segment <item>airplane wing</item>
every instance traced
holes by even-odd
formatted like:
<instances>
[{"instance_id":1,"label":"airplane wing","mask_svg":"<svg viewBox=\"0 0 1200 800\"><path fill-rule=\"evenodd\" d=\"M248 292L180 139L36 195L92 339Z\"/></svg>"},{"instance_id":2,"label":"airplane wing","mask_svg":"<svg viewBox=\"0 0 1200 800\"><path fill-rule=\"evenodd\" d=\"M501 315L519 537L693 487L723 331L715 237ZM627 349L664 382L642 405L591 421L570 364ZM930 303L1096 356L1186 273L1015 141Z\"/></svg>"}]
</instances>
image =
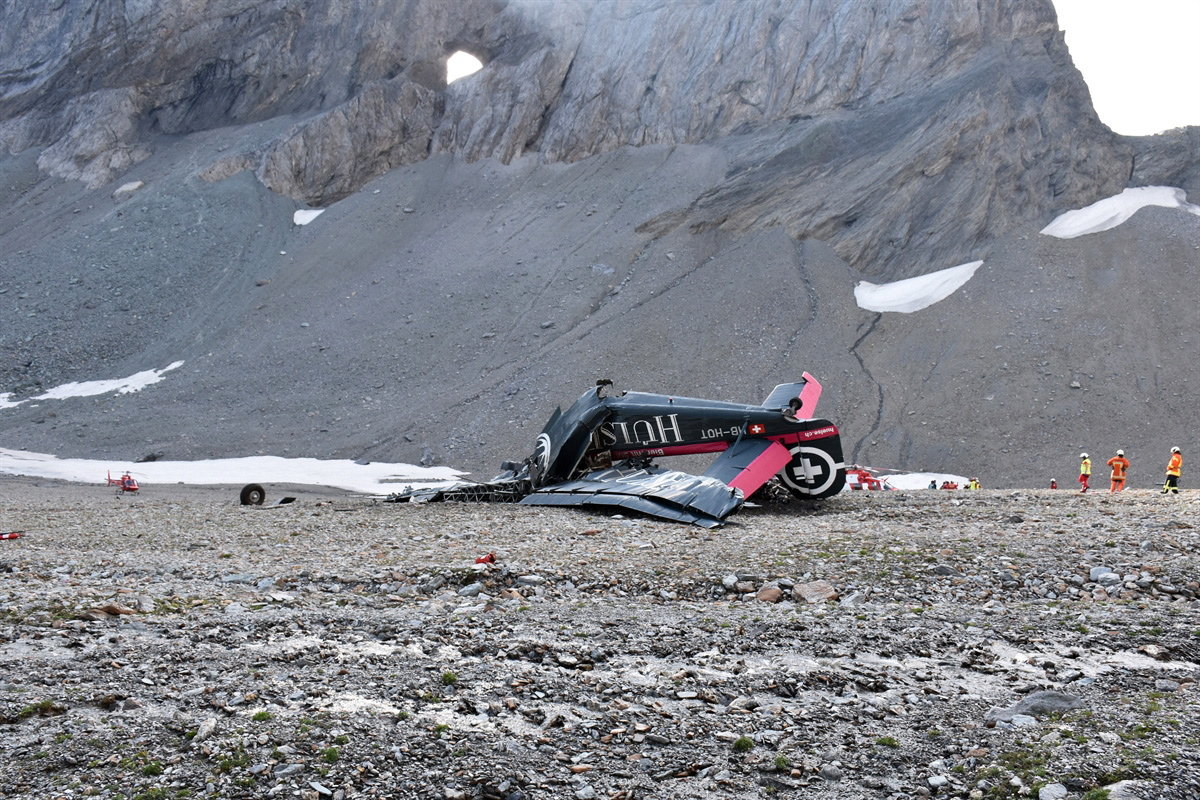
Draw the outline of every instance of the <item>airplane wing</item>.
<instances>
[{"instance_id":1,"label":"airplane wing","mask_svg":"<svg viewBox=\"0 0 1200 800\"><path fill-rule=\"evenodd\" d=\"M785 467L793 457L787 446L768 439L743 439L728 448L715 461L704 475L717 479L731 487L740 489L747 498Z\"/></svg>"},{"instance_id":2,"label":"airplane wing","mask_svg":"<svg viewBox=\"0 0 1200 800\"><path fill-rule=\"evenodd\" d=\"M588 473L577 479L542 487L520 500L521 504L564 506L620 507L657 517L709 527L719 527L728 516L742 505L745 497L741 492L713 478L653 467L639 469L613 467Z\"/></svg>"}]
</instances>

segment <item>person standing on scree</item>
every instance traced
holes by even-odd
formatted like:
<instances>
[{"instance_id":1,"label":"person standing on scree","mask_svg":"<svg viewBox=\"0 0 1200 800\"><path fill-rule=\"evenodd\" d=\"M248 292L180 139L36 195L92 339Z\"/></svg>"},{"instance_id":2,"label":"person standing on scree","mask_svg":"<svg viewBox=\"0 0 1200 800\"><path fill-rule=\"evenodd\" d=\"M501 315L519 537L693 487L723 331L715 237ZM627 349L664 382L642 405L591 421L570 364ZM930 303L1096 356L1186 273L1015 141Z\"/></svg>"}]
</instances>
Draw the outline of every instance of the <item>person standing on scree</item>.
<instances>
[{"instance_id":1,"label":"person standing on scree","mask_svg":"<svg viewBox=\"0 0 1200 800\"><path fill-rule=\"evenodd\" d=\"M1080 467L1079 483L1081 484L1081 493L1087 493L1089 486L1089 481L1092 470L1092 463L1087 453L1083 451L1080 455L1081 462Z\"/></svg>"},{"instance_id":2,"label":"person standing on scree","mask_svg":"<svg viewBox=\"0 0 1200 800\"><path fill-rule=\"evenodd\" d=\"M1178 494L1178 481L1181 474L1182 460L1181 452L1179 447L1173 447L1171 450L1171 456L1166 471L1166 481L1161 493L1167 493Z\"/></svg>"},{"instance_id":3,"label":"person standing on scree","mask_svg":"<svg viewBox=\"0 0 1200 800\"><path fill-rule=\"evenodd\" d=\"M1123 450L1118 449L1115 456L1106 462L1111 469L1111 478L1110 493L1122 491L1125 487L1126 475L1131 463L1125 457Z\"/></svg>"}]
</instances>

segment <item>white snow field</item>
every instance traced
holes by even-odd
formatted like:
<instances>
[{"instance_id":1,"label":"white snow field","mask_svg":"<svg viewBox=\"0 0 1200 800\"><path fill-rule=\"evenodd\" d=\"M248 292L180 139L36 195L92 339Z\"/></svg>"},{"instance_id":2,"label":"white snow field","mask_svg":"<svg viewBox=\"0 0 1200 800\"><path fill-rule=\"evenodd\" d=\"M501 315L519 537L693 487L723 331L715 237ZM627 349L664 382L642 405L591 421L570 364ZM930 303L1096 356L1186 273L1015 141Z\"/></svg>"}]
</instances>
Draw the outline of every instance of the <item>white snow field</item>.
<instances>
[{"instance_id":1,"label":"white snow field","mask_svg":"<svg viewBox=\"0 0 1200 800\"><path fill-rule=\"evenodd\" d=\"M913 490L928 489L930 482L934 482L939 486L946 481L954 482L961 488L969 481L968 477L953 474L928 472L918 472L916 473L905 473L886 476L886 483L898 490Z\"/></svg>"},{"instance_id":2,"label":"white snow field","mask_svg":"<svg viewBox=\"0 0 1200 800\"><path fill-rule=\"evenodd\" d=\"M1142 208L1148 206L1178 208L1200 216L1200 206L1188 203L1185 191L1175 187L1152 186L1125 189L1121 194L1101 200L1083 208L1064 212L1039 232L1044 235L1065 239L1078 237L1111 229L1126 221Z\"/></svg>"},{"instance_id":3,"label":"white snow field","mask_svg":"<svg viewBox=\"0 0 1200 800\"><path fill-rule=\"evenodd\" d=\"M947 297L968 281L983 262L976 261L920 276L880 285L861 280L854 288L854 295L858 306L868 311L911 313L925 308Z\"/></svg>"},{"instance_id":4,"label":"white snow field","mask_svg":"<svg viewBox=\"0 0 1200 800\"><path fill-rule=\"evenodd\" d=\"M17 475L55 479L79 483L104 483L110 473L114 479L127 469L141 485L166 484L204 485L261 483L285 483L333 487L366 494L387 494L401 490L407 486L436 487L452 483L464 473L447 467L426 467L396 463L358 463L347 460L328 460L266 456L195 461L159 461L140 463L115 460L61 459L52 455L0 448L0 475Z\"/></svg>"}]
</instances>

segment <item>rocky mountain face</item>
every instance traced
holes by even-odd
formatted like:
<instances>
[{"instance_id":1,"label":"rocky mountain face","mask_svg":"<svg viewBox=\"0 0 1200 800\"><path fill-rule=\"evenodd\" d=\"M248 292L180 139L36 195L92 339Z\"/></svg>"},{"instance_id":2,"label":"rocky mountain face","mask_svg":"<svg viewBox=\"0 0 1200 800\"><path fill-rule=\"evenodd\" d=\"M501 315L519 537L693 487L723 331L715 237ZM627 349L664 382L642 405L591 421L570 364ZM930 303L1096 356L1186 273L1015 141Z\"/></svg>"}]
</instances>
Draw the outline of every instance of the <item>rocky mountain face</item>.
<instances>
[{"instance_id":1,"label":"rocky mountain face","mask_svg":"<svg viewBox=\"0 0 1200 800\"><path fill-rule=\"evenodd\" d=\"M1194 335L1194 288L1179 270L1195 260L1196 218L1170 209L1140 213L1133 227L1057 246L1035 235L1054 216L1139 184L1167 184L1200 194L1199 129L1141 138L1117 137L1098 121L1058 30L1050 0L850 3L843 0L712 2L517 2L213 0L207 3L65 0L48 9L0 2L0 175L7 192L0 224L0 390L21 401L57 384L188 362L171 382L117 402L83 400L0 408L0 445L59 451L64 443L105 454L236 455L255 451L434 461L476 468L522 454L546 414L603 372L628 387L751 400L805 368L827 378L828 415L844 427L855 458L897 466L973 471L978 435L995 451L999 480L1027 480L1022 461L1052 425L1076 451L1106 415L1128 408L1120 389L1099 377L1084 395L1062 387L1110 374L1166 393L1164 409L1183 408L1196 370L1166 356L1181 336L1156 332L1162 312L1185 317L1185 337ZM889 281L982 258L986 264L964 293L912 317L862 312L849 294L855 280ZM1093 363L1090 347L1121 326L1092 319L1096 308L1139 322L1141 338ZM447 87L444 61L459 48L481 57L483 71ZM1137 435L1149 448L1177 442L1175 428L1137 418ZM330 208L308 228L289 224L297 203ZM1020 385L1019 423L992 411ZM938 406L961 400L977 412L944 420ZM1112 280L1093 281L1096 258L1116 269Z\"/></svg>"},{"instance_id":2,"label":"rocky mountain face","mask_svg":"<svg viewBox=\"0 0 1200 800\"><path fill-rule=\"evenodd\" d=\"M740 232L781 225L794 237L829 240L846 260L881 275L957 257L1021 222L1036 222L1054 209L1058 197L1095 198L1118 192L1133 168L1135 145L1110 134L1091 113L1086 88L1069 60L1049 2L885 3L865 8L839 0L688 3L354 2L99 3L63 2L48 14L27 5L6 8L0 138L12 152L42 146L39 164L46 172L99 186L146 158L158 137L293 115L296 125L248 150L222 158L202 173L211 180L252 168L271 190L320 206L344 197L390 167L422 161L431 151L505 161L532 152L543 162L575 161L623 147L722 141L730 151L729 173L719 185L650 225L720 226ZM446 89L444 59L459 46L479 53L489 64L484 74Z\"/></svg>"}]
</instances>

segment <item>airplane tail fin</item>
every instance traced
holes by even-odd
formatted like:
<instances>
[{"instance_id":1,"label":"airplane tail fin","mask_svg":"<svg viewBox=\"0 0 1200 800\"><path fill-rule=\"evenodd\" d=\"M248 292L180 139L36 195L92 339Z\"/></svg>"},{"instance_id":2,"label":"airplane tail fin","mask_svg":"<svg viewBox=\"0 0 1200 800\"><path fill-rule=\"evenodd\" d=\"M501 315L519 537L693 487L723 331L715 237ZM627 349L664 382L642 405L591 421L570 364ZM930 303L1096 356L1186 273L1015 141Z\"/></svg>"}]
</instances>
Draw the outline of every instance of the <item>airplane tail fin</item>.
<instances>
[{"instance_id":1,"label":"airplane tail fin","mask_svg":"<svg viewBox=\"0 0 1200 800\"><path fill-rule=\"evenodd\" d=\"M762 407L774 409L791 408L797 417L803 419L810 419L815 417L816 407L822 391L822 385L810 374L806 371L802 375L802 381L798 382L777 385L762 403Z\"/></svg>"}]
</instances>

